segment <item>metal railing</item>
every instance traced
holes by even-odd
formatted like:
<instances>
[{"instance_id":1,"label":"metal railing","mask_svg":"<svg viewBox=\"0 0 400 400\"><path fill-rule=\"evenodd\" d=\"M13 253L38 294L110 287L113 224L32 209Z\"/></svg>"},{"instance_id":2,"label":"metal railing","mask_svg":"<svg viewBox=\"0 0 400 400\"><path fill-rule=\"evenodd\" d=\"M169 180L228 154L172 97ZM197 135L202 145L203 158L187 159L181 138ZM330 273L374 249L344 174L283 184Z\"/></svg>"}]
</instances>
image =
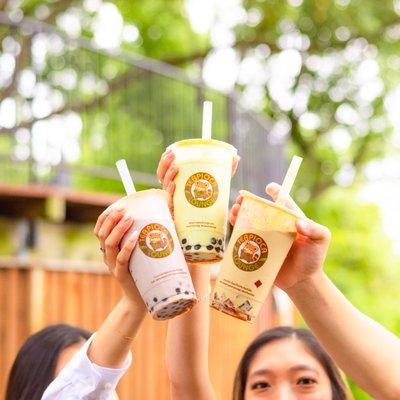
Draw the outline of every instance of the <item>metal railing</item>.
<instances>
[{"instance_id":1,"label":"metal railing","mask_svg":"<svg viewBox=\"0 0 400 400\"><path fill-rule=\"evenodd\" d=\"M269 133L271 124L265 117L243 109L235 95L225 95L209 88L198 80L192 79L182 70L158 61L120 51L109 51L97 49L88 38L71 39L53 27L29 18L16 22L0 12L0 38L20 50L13 57L16 63L14 71L8 79L0 79L0 114L15 109L16 119L0 127L0 182L54 184L89 190L118 191L122 189L114 167L115 160L126 158L138 185L156 186L155 170L160 156L166 146L175 141L200 135L202 103L205 98L213 101L213 137L230 143L237 147L242 160L233 184L234 188L245 188L259 194L263 193L266 182L281 179L284 169L283 142L273 141ZM4 59L6 50L0 56Z\"/></svg>"}]
</instances>

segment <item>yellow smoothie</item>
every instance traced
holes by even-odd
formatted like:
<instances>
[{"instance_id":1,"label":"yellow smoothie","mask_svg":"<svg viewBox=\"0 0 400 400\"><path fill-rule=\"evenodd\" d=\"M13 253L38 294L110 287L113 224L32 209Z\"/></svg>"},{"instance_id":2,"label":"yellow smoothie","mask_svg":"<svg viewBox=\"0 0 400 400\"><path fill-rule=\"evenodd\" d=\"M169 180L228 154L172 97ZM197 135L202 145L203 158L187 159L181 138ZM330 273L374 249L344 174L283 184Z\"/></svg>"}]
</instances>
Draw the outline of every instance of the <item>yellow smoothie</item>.
<instances>
[{"instance_id":1,"label":"yellow smoothie","mask_svg":"<svg viewBox=\"0 0 400 400\"><path fill-rule=\"evenodd\" d=\"M254 322L292 245L296 235L295 221L300 217L291 210L278 206L274 203L245 191L241 191L243 201L227 250L224 256L222 268L215 286L211 302L212 307L244 321Z\"/></svg>"}]
</instances>

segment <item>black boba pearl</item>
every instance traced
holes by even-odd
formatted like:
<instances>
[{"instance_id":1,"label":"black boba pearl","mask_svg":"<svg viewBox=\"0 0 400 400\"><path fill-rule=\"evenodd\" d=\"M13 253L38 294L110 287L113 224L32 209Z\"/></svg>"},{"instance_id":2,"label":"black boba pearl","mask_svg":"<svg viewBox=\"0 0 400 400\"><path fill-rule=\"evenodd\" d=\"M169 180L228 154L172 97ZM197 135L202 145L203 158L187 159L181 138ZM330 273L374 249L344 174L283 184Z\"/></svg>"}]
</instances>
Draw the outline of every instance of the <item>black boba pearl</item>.
<instances>
[{"instance_id":1,"label":"black boba pearl","mask_svg":"<svg viewBox=\"0 0 400 400\"><path fill-rule=\"evenodd\" d=\"M184 248L187 250L191 250L192 246L190 245L188 245Z\"/></svg>"},{"instance_id":2,"label":"black boba pearl","mask_svg":"<svg viewBox=\"0 0 400 400\"><path fill-rule=\"evenodd\" d=\"M168 298L163 298L162 301L164 302L168 300Z\"/></svg>"},{"instance_id":3,"label":"black boba pearl","mask_svg":"<svg viewBox=\"0 0 400 400\"><path fill-rule=\"evenodd\" d=\"M189 291L185 291L184 293L185 295L189 295Z\"/></svg>"},{"instance_id":4,"label":"black boba pearl","mask_svg":"<svg viewBox=\"0 0 400 400\"><path fill-rule=\"evenodd\" d=\"M195 250L199 250L201 247L201 245L200 244L196 244L194 247Z\"/></svg>"},{"instance_id":5,"label":"black boba pearl","mask_svg":"<svg viewBox=\"0 0 400 400\"><path fill-rule=\"evenodd\" d=\"M217 242L217 239L213 237L212 239L211 237L211 242L214 246Z\"/></svg>"},{"instance_id":6,"label":"black boba pearl","mask_svg":"<svg viewBox=\"0 0 400 400\"><path fill-rule=\"evenodd\" d=\"M217 253L218 251L218 254L221 250L221 248L220 247L216 247L215 249Z\"/></svg>"},{"instance_id":7,"label":"black boba pearl","mask_svg":"<svg viewBox=\"0 0 400 400\"><path fill-rule=\"evenodd\" d=\"M155 296L153 299L154 302L157 302L158 300Z\"/></svg>"},{"instance_id":8,"label":"black boba pearl","mask_svg":"<svg viewBox=\"0 0 400 400\"><path fill-rule=\"evenodd\" d=\"M208 249L206 250L213 250L214 246L210 245L209 244L206 248Z\"/></svg>"},{"instance_id":9,"label":"black boba pearl","mask_svg":"<svg viewBox=\"0 0 400 400\"><path fill-rule=\"evenodd\" d=\"M219 239L218 242L219 245L222 245L223 241L222 243L222 239Z\"/></svg>"},{"instance_id":10,"label":"black boba pearl","mask_svg":"<svg viewBox=\"0 0 400 400\"><path fill-rule=\"evenodd\" d=\"M187 243L187 239L185 238L183 239L182 240L182 244L186 244Z\"/></svg>"},{"instance_id":11,"label":"black boba pearl","mask_svg":"<svg viewBox=\"0 0 400 400\"><path fill-rule=\"evenodd\" d=\"M177 291L175 292L179 294L181 291L181 289L179 288L174 289Z\"/></svg>"}]
</instances>

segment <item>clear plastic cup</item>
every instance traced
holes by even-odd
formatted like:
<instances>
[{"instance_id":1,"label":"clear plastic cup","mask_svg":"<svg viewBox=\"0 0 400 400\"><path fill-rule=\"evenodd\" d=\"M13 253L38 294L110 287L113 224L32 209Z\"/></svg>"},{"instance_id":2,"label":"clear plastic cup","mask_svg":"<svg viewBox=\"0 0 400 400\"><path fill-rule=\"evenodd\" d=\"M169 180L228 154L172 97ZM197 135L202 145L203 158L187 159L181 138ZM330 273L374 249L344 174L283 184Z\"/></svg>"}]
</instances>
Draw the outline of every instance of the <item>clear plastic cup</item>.
<instances>
[{"instance_id":1,"label":"clear plastic cup","mask_svg":"<svg viewBox=\"0 0 400 400\"><path fill-rule=\"evenodd\" d=\"M130 237L135 229L139 232L137 245L131 257L129 269L148 310L154 319L159 320L169 319L190 310L197 301L195 292L189 271L181 249L167 201L167 194L164 190L152 189L134 193L124 198L124 206L126 210L126 215L131 215L134 220L134 224L124 236L124 240Z\"/></svg>"},{"instance_id":2,"label":"clear plastic cup","mask_svg":"<svg viewBox=\"0 0 400 400\"><path fill-rule=\"evenodd\" d=\"M296 234L295 222L301 217L293 211L246 191L239 191L244 198L223 260L222 268L217 280L211 300L211 306L214 308L244 321L254 322L294 241Z\"/></svg>"},{"instance_id":3,"label":"clear plastic cup","mask_svg":"<svg viewBox=\"0 0 400 400\"><path fill-rule=\"evenodd\" d=\"M228 212L232 165L234 157L238 151L231 145L221 141L198 139L190 139L177 142L170 146L175 155L175 163L179 169L175 181L176 187L173 201L174 207L174 220L181 246L187 261L199 263L203 262L208 263L218 262L222 259L224 251Z\"/></svg>"}]
</instances>

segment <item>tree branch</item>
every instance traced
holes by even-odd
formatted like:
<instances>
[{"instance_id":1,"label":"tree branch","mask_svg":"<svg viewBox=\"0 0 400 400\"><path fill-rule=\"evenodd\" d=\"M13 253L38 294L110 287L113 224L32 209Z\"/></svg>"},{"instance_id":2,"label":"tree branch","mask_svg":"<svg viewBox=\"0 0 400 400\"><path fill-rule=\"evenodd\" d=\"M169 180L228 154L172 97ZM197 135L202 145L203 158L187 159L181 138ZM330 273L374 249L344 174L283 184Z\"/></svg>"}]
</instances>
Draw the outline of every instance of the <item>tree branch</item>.
<instances>
[{"instance_id":1,"label":"tree branch","mask_svg":"<svg viewBox=\"0 0 400 400\"><path fill-rule=\"evenodd\" d=\"M51 11L50 13L44 21L45 22L49 24L54 24L57 16L61 13L68 9L72 4L72 0L61 0L56 3L54 3L54 7Z\"/></svg>"},{"instance_id":2,"label":"tree branch","mask_svg":"<svg viewBox=\"0 0 400 400\"><path fill-rule=\"evenodd\" d=\"M160 60L170 65L181 66L194 61L204 59L212 49L212 48L208 47L207 49L201 50L185 55L181 55L164 59Z\"/></svg>"},{"instance_id":3,"label":"tree branch","mask_svg":"<svg viewBox=\"0 0 400 400\"><path fill-rule=\"evenodd\" d=\"M0 102L11 95L14 91L18 83L19 73L26 67L30 64L31 58L31 52L32 36L23 36L22 40L20 44L21 48L20 52L15 61L15 66L11 80L9 85L5 88L3 90L0 96ZM58 15L72 5L70 0L62 0L54 4L54 8L53 8L48 16L44 21L46 23L54 23L57 16ZM4 1L4 5L6 0L0 0L0 1ZM0 4L0 12L1 10L1 2Z\"/></svg>"},{"instance_id":4,"label":"tree branch","mask_svg":"<svg viewBox=\"0 0 400 400\"><path fill-rule=\"evenodd\" d=\"M117 78L109 84L107 93L103 95L94 98L88 101L78 101L74 103L68 103L46 116L41 118L33 118L22 122L13 128L0 128L0 134L9 134L14 133L18 129L23 128L30 129L34 123L45 120L57 115L60 115L68 111L71 111L79 113L85 111L98 107L103 106L111 93L124 88L127 83L141 76L146 75L149 71L141 70L139 71L135 69Z\"/></svg>"},{"instance_id":5,"label":"tree branch","mask_svg":"<svg viewBox=\"0 0 400 400\"><path fill-rule=\"evenodd\" d=\"M0 11L3 11L5 8L7 1L8 0L0 0Z\"/></svg>"},{"instance_id":6,"label":"tree branch","mask_svg":"<svg viewBox=\"0 0 400 400\"><path fill-rule=\"evenodd\" d=\"M370 143L374 137L374 133L370 132L363 139L354 155L352 162L352 163L355 168L361 165L363 161L366 152L368 148Z\"/></svg>"},{"instance_id":7,"label":"tree branch","mask_svg":"<svg viewBox=\"0 0 400 400\"><path fill-rule=\"evenodd\" d=\"M21 49L19 54L16 58L15 65L13 73L10 84L3 90L0 96L0 103L6 98L10 96L14 91L18 83L18 79L20 71L23 69L30 63L31 47L31 37L29 36L23 38L21 44L20 43Z\"/></svg>"}]
</instances>

